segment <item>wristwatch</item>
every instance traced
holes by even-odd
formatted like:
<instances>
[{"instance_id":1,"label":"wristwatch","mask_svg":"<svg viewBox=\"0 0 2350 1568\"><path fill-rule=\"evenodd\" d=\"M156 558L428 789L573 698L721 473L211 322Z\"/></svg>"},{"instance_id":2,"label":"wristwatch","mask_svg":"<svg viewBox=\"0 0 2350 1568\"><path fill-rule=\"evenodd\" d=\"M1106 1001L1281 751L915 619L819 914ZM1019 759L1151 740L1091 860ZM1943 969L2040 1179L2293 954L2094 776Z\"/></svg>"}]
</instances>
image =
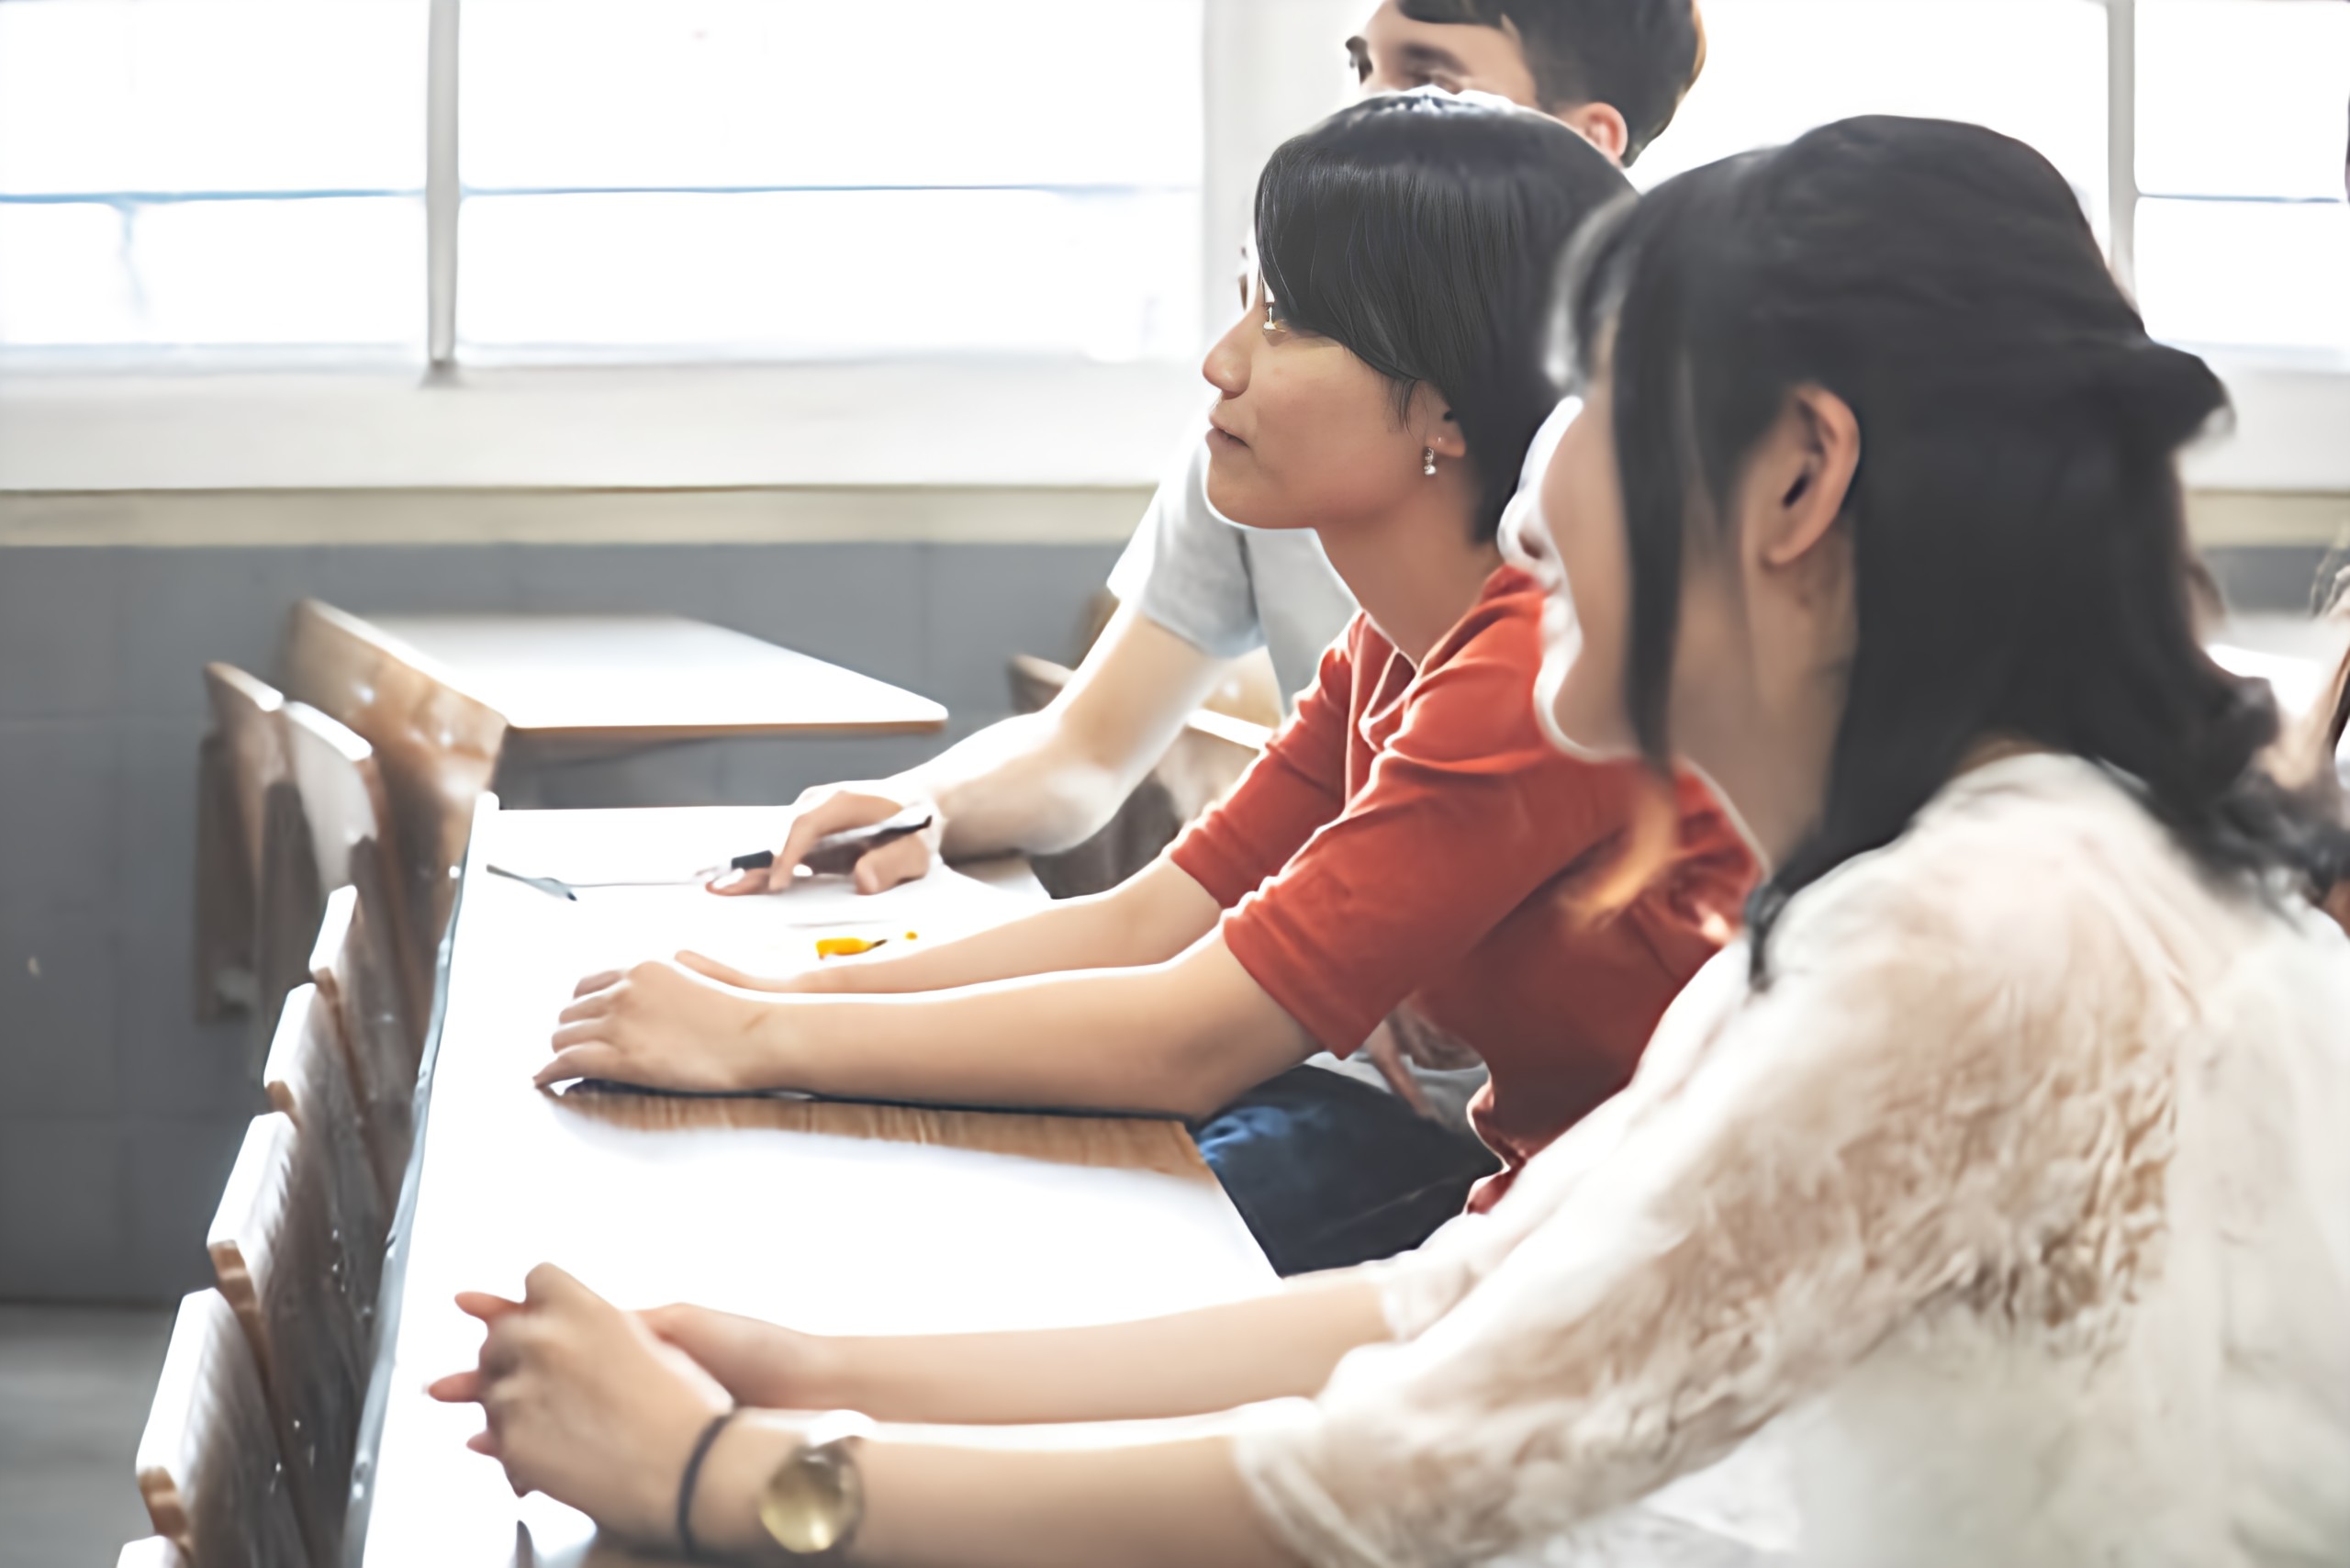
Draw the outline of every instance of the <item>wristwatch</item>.
<instances>
[{"instance_id":1,"label":"wristwatch","mask_svg":"<svg viewBox=\"0 0 2350 1568\"><path fill-rule=\"evenodd\" d=\"M820 1558L846 1547L861 1522L866 1508L863 1488L855 1449L874 1428L868 1418L853 1411L837 1411L817 1417L809 1427L801 1443L773 1471L759 1495L757 1514L764 1528L778 1547L791 1557Z\"/></svg>"}]
</instances>

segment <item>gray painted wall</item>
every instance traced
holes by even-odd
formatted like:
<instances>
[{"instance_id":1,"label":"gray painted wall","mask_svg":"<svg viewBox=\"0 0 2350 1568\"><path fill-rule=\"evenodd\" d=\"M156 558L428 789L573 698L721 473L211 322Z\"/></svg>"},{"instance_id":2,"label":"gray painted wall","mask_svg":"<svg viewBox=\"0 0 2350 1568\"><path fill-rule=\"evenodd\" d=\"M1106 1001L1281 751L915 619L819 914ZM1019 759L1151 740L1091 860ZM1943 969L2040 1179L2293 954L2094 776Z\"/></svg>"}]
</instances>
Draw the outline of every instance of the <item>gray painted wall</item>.
<instances>
[{"instance_id":1,"label":"gray painted wall","mask_svg":"<svg viewBox=\"0 0 2350 1568\"><path fill-rule=\"evenodd\" d=\"M827 543L766 544L0 548L0 1299L166 1299L209 1280L201 1239L247 1118L262 1106L249 1027L193 1022L190 954L196 749L207 722L199 666L218 658L271 676L287 609L310 595L357 611L658 611L692 615L791 646L931 696L948 706L958 735L1006 711L1005 660L1016 651L1065 656L1085 599L1102 583L1117 547L1100 543ZM686 749L644 767L597 769L547 788L551 803L596 804L619 790L659 791L668 803L788 799L805 784L903 766L941 743L923 738Z\"/></svg>"}]
</instances>

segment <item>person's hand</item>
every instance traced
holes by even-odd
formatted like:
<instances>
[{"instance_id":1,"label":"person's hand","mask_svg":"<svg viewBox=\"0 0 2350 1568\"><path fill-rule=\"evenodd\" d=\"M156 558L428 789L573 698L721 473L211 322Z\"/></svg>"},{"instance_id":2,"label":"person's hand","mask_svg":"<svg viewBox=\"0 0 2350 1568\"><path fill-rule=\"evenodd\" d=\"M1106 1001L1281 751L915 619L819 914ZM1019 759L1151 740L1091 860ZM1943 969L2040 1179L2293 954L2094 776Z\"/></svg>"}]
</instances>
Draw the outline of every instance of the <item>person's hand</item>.
<instances>
[{"instance_id":1,"label":"person's hand","mask_svg":"<svg viewBox=\"0 0 2350 1568\"><path fill-rule=\"evenodd\" d=\"M535 1491L587 1512L602 1529L638 1543L674 1546L677 1493L688 1458L706 1424L733 1403L722 1387L681 1350L659 1338L637 1316L615 1308L560 1269L543 1263L530 1272L521 1303L482 1293L461 1293L456 1305L488 1327L476 1369L442 1377L427 1388L435 1400L481 1405L487 1425L467 1446L500 1462L516 1495Z\"/></svg>"},{"instance_id":2,"label":"person's hand","mask_svg":"<svg viewBox=\"0 0 2350 1568\"><path fill-rule=\"evenodd\" d=\"M883 823L917 803L921 797L890 780L811 787L794 802L792 822L770 868L727 873L709 883L709 890L729 897L784 890L790 886L797 868L820 840L831 834ZM856 863L851 879L857 892L870 894L926 875L937 857L944 832L943 819L934 805L930 826L867 851Z\"/></svg>"},{"instance_id":3,"label":"person's hand","mask_svg":"<svg viewBox=\"0 0 2350 1568\"><path fill-rule=\"evenodd\" d=\"M773 1409L825 1409L843 1402L827 1392L834 1380L828 1341L763 1321L681 1303L648 1310L638 1315L654 1334L688 1356L743 1405Z\"/></svg>"},{"instance_id":4,"label":"person's hand","mask_svg":"<svg viewBox=\"0 0 2350 1568\"><path fill-rule=\"evenodd\" d=\"M1399 1097L1422 1116L1437 1120L1437 1114L1406 1063L1430 1070L1455 1070L1478 1066L1482 1059L1473 1050L1436 1027L1407 1005L1399 1006L1376 1028L1361 1047Z\"/></svg>"},{"instance_id":5,"label":"person's hand","mask_svg":"<svg viewBox=\"0 0 2350 1568\"><path fill-rule=\"evenodd\" d=\"M583 980L552 1039L555 1054L534 1076L540 1087L568 1080L594 1079L686 1091L724 1092L762 1086L748 1070L760 1029L770 1023L777 1002L711 982L674 963L650 959L623 971L610 971Z\"/></svg>"}]
</instances>

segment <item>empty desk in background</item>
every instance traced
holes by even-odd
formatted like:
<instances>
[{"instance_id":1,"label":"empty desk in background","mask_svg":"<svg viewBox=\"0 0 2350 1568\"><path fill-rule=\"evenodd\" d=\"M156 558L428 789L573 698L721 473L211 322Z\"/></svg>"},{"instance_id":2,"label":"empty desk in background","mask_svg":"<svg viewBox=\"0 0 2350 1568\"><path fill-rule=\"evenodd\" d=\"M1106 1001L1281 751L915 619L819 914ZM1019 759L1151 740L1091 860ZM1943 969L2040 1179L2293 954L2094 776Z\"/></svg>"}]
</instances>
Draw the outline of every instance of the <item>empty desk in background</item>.
<instances>
[{"instance_id":1,"label":"empty desk in background","mask_svg":"<svg viewBox=\"0 0 2350 1568\"><path fill-rule=\"evenodd\" d=\"M509 727L497 785L507 806L682 804L788 801L804 785L904 767L933 749L924 737L942 731L948 714L937 702L879 680L737 632L682 617L638 615L378 615L355 617L453 687L502 714Z\"/></svg>"},{"instance_id":2,"label":"empty desk in background","mask_svg":"<svg viewBox=\"0 0 2350 1568\"><path fill-rule=\"evenodd\" d=\"M1102 1321L1184 1309L1275 1288L1271 1271L1180 1123L1152 1119L1033 1115L764 1098L719 1100L540 1092L530 1081L576 979L597 968L693 945L735 963L776 967L811 959L815 936L844 926L934 940L1018 915L1042 899L1032 879L943 874L866 901L834 886L764 899L717 899L691 886L583 889L574 903L485 871L487 865L577 882L678 876L771 834L777 812L745 809L501 812L487 801L475 826L449 957L446 1011L420 1092L421 1116L387 1276L349 1560L374 1568L578 1562L587 1546L585 1518L542 1498L514 1499L497 1467L463 1447L478 1411L435 1405L421 1393L427 1377L473 1363L480 1329L450 1304L460 1287L517 1293L530 1266L553 1260L625 1306L688 1299L822 1332L943 1332Z\"/></svg>"}]
</instances>

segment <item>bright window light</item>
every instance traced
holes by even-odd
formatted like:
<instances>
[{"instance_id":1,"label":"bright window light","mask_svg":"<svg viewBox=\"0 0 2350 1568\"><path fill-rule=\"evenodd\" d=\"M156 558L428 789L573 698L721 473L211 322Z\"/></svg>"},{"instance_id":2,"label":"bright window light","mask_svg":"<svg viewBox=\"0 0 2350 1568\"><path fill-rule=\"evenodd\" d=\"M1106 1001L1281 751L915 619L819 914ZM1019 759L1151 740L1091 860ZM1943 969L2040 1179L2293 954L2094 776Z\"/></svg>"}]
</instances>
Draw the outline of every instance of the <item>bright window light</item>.
<instances>
[{"instance_id":1,"label":"bright window light","mask_svg":"<svg viewBox=\"0 0 2350 1568\"><path fill-rule=\"evenodd\" d=\"M2350 209L2342 203L2287 203L2141 199L2138 207L2137 296L2150 330L2163 338L2191 344L2350 352Z\"/></svg>"},{"instance_id":2,"label":"bright window light","mask_svg":"<svg viewBox=\"0 0 2350 1568\"><path fill-rule=\"evenodd\" d=\"M1115 361L1181 355L1195 347L1196 310L1182 311L1197 274L1197 201L1182 194L1072 193L1034 189L814 190L718 195L670 192L470 197L463 208L461 312L470 341L720 354L753 348L781 358L818 358L931 352L1043 353Z\"/></svg>"},{"instance_id":3,"label":"bright window light","mask_svg":"<svg viewBox=\"0 0 2350 1568\"><path fill-rule=\"evenodd\" d=\"M2350 6L2336 0L2137 0L2137 181L2144 195L2340 200L2344 196L2345 137L2350 135Z\"/></svg>"},{"instance_id":4,"label":"bright window light","mask_svg":"<svg viewBox=\"0 0 2350 1568\"><path fill-rule=\"evenodd\" d=\"M1199 0L1033 0L996 6L921 0L879 8L804 0L469 0L464 11L459 337L464 347L497 353L623 353L816 358L943 352L1037 354L1113 360L1177 357L1196 348L1202 129Z\"/></svg>"},{"instance_id":5,"label":"bright window light","mask_svg":"<svg viewBox=\"0 0 2350 1568\"><path fill-rule=\"evenodd\" d=\"M0 347L415 347L423 326L424 0L11 0L0 6Z\"/></svg>"},{"instance_id":6,"label":"bright window light","mask_svg":"<svg viewBox=\"0 0 2350 1568\"><path fill-rule=\"evenodd\" d=\"M2350 355L2350 205L2344 202L2345 142L2350 140L2350 6L2311 0L2138 0L2137 26L2137 287L2150 330L2168 339L2200 345Z\"/></svg>"},{"instance_id":7,"label":"bright window light","mask_svg":"<svg viewBox=\"0 0 2350 1568\"><path fill-rule=\"evenodd\" d=\"M2101 234L2107 227L2106 12L2095 0L1705 0L1708 49L1703 73L1669 128L1630 171L1644 188L1675 173L1751 148L1779 144L1821 124L1855 115L1886 113L1975 121L2032 144L2065 174Z\"/></svg>"}]
</instances>

